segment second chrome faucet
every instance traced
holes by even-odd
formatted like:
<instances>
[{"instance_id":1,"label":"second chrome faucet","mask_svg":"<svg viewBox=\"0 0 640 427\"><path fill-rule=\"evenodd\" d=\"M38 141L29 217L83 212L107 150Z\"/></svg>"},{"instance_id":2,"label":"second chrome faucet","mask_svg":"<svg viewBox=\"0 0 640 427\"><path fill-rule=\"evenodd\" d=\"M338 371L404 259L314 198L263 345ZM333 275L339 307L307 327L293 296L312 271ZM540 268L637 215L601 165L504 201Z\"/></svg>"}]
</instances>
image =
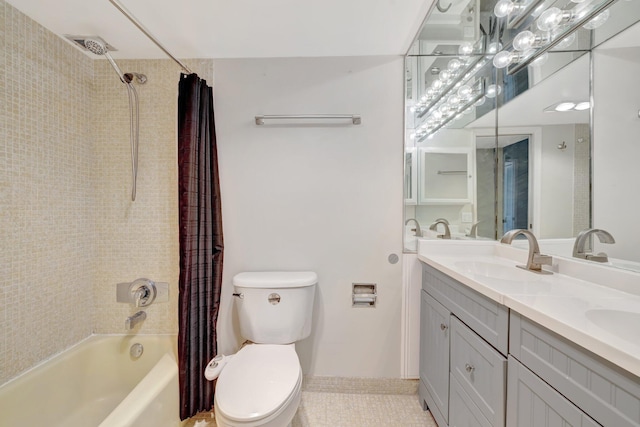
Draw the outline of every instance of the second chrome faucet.
<instances>
[{"instance_id":1,"label":"second chrome faucet","mask_svg":"<svg viewBox=\"0 0 640 427\"><path fill-rule=\"evenodd\" d=\"M505 233L500 242L504 244L511 244L514 239L519 235L525 236L528 240L529 248L527 263L525 266L518 265L517 267L540 274L553 274L553 273L542 269L542 265L552 265L552 256L544 255L540 253L539 245L533 233L527 230L521 229L514 229Z\"/></svg>"}]
</instances>

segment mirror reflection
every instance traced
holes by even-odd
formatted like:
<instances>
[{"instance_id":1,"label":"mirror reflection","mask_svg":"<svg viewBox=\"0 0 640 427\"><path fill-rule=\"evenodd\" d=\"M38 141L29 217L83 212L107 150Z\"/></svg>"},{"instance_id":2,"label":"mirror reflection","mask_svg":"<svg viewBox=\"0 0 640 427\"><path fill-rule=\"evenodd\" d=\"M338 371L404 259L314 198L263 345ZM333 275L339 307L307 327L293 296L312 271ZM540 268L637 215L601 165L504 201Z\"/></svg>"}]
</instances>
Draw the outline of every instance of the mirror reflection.
<instances>
[{"instance_id":1,"label":"mirror reflection","mask_svg":"<svg viewBox=\"0 0 640 427\"><path fill-rule=\"evenodd\" d=\"M513 228L531 229L550 254L573 257L577 237L582 236L584 260L605 263L598 253L608 253L606 264L626 268L640 266L640 250L630 236L640 234L633 218L638 202L622 189L637 181L631 162L640 145L634 144L640 129L638 85L633 78L640 70L640 29L623 31L640 19L639 1L538 1L453 1L449 9L434 7L406 59L407 82L405 195L405 219L417 219L423 238L444 238L440 223L435 232L429 228L440 219L445 219L452 239L496 239ZM408 225L405 231L405 251L415 250L415 227ZM587 230L602 229L615 237L615 243L599 238L602 234Z\"/></svg>"}]
</instances>

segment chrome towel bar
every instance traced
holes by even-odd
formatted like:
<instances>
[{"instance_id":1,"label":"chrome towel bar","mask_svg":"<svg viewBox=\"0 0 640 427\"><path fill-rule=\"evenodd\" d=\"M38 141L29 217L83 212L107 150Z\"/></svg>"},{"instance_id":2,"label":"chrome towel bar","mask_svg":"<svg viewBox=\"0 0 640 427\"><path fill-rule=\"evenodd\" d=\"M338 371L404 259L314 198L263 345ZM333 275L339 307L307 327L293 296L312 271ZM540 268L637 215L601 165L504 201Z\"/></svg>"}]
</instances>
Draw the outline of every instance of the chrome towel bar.
<instances>
[{"instance_id":1,"label":"chrome towel bar","mask_svg":"<svg viewBox=\"0 0 640 427\"><path fill-rule=\"evenodd\" d=\"M347 119L352 121L352 124L357 125L361 124L361 116L357 115L350 115L330 114L325 115L259 115L255 116L255 121L256 125L264 125L266 120L284 120L295 119L318 120Z\"/></svg>"}]
</instances>

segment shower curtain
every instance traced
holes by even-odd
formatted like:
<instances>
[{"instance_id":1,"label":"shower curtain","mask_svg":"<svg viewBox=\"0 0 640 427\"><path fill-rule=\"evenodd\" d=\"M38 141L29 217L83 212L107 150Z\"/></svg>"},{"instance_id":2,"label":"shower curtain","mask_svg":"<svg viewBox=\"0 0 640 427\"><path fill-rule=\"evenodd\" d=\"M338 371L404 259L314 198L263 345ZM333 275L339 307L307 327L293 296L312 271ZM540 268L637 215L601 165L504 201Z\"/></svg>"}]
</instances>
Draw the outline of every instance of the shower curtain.
<instances>
[{"instance_id":1,"label":"shower curtain","mask_svg":"<svg viewBox=\"0 0 640 427\"><path fill-rule=\"evenodd\" d=\"M178 108L179 223L180 263L179 290L179 326L178 343L180 398L180 416L183 420L205 410L211 410L213 406L214 383L206 380L203 375L207 362L216 355L216 323L219 306L222 276L223 248L221 209L212 88L195 74L182 74L179 83Z\"/></svg>"}]
</instances>

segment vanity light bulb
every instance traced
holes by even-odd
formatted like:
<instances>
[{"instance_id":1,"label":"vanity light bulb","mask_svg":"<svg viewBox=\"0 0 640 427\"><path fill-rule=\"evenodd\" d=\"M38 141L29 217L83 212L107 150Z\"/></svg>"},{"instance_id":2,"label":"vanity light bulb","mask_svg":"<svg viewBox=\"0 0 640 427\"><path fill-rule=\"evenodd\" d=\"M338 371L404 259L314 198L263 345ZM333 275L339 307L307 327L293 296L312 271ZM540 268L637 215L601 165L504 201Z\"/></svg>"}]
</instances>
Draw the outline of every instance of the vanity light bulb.
<instances>
[{"instance_id":1,"label":"vanity light bulb","mask_svg":"<svg viewBox=\"0 0 640 427\"><path fill-rule=\"evenodd\" d=\"M586 110L590 108L590 102L588 101L584 101L586 102L578 102L574 108L575 110L580 111Z\"/></svg>"},{"instance_id":2,"label":"vanity light bulb","mask_svg":"<svg viewBox=\"0 0 640 427\"><path fill-rule=\"evenodd\" d=\"M472 89L471 87L467 85L463 85L458 89L457 93L460 98L465 100L470 98L472 94Z\"/></svg>"},{"instance_id":3,"label":"vanity light bulb","mask_svg":"<svg viewBox=\"0 0 640 427\"><path fill-rule=\"evenodd\" d=\"M448 99L448 103L453 106L456 106L461 103L461 100L459 96L457 95L451 95Z\"/></svg>"},{"instance_id":4,"label":"vanity light bulb","mask_svg":"<svg viewBox=\"0 0 640 427\"><path fill-rule=\"evenodd\" d=\"M502 89L500 85L492 84L488 86L485 94L487 98L494 98L501 93Z\"/></svg>"},{"instance_id":5,"label":"vanity light bulb","mask_svg":"<svg viewBox=\"0 0 640 427\"><path fill-rule=\"evenodd\" d=\"M443 115L439 110L437 110L432 113L432 117L437 120L441 119Z\"/></svg>"},{"instance_id":6,"label":"vanity light bulb","mask_svg":"<svg viewBox=\"0 0 640 427\"><path fill-rule=\"evenodd\" d=\"M467 56L472 54L473 52L473 46L472 44L468 42L463 42L459 47L458 52L460 55Z\"/></svg>"},{"instance_id":7,"label":"vanity light bulb","mask_svg":"<svg viewBox=\"0 0 640 427\"><path fill-rule=\"evenodd\" d=\"M533 32L529 31L524 31L518 34L517 34L513 41L513 46L515 50L520 51L525 51L532 48L536 44L536 40L537 36Z\"/></svg>"},{"instance_id":8,"label":"vanity light bulb","mask_svg":"<svg viewBox=\"0 0 640 427\"><path fill-rule=\"evenodd\" d=\"M413 106L409 108L409 110L411 113L415 113L416 109L417 108Z\"/></svg>"},{"instance_id":9,"label":"vanity light bulb","mask_svg":"<svg viewBox=\"0 0 640 427\"><path fill-rule=\"evenodd\" d=\"M516 57L514 53L507 51L501 51L494 56L493 61L494 66L499 69L504 68L511 64Z\"/></svg>"},{"instance_id":10,"label":"vanity light bulb","mask_svg":"<svg viewBox=\"0 0 640 427\"><path fill-rule=\"evenodd\" d=\"M609 9L605 10L583 25L583 29L584 28L588 30L592 30L601 27L608 19L610 15L610 13Z\"/></svg>"},{"instance_id":11,"label":"vanity light bulb","mask_svg":"<svg viewBox=\"0 0 640 427\"><path fill-rule=\"evenodd\" d=\"M501 0L495 5L494 9L494 13L496 17L500 18L508 16L515 9L515 5L512 1L508 0Z\"/></svg>"},{"instance_id":12,"label":"vanity light bulb","mask_svg":"<svg viewBox=\"0 0 640 427\"><path fill-rule=\"evenodd\" d=\"M441 80L437 79L435 80L434 80L431 86L436 92L443 86L443 82Z\"/></svg>"},{"instance_id":13,"label":"vanity light bulb","mask_svg":"<svg viewBox=\"0 0 640 427\"><path fill-rule=\"evenodd\" d=\"M540 16L536 22L537 28L542 31L550 31L557 27L562 23L570 20L572 16L570 12L565 12L557 7L553 7L544 11Z\"/></svg>"},{"instance_id":14,"label":"vanity light bulb","mask_svg":"<svg viewBox=\"0 0 640 427\"><path fill-rule=\"evenodd\" d=\"M452 74L450 71L446 70L442 70L439 74L439 79L444 82L448 81L452 76Z\"/></svg>"},{"instance_id":15,"label":"vanity light bulb","mask_svg":"<svg viewBox=\"0 0 640 427\"><path fill-rule=\"evenodd\" d=\"M501 43L497 42L492 42L494 43L490 43L487 47L487 53L492 54L494 54L500 51L502 48L503 47Z\"/></svg>"},{"instance_id":16,"label":"vanity light bulb","mask_svg":"<svg viewBox=\"0 0 640 427\"><path fill-rule=\"evenodd\" d=\"M455 58L453 59L451 59L448 64L448 69L455 72L456 71L462 66L462 62L459 59Z\"/></svg>"}]
</instances>

